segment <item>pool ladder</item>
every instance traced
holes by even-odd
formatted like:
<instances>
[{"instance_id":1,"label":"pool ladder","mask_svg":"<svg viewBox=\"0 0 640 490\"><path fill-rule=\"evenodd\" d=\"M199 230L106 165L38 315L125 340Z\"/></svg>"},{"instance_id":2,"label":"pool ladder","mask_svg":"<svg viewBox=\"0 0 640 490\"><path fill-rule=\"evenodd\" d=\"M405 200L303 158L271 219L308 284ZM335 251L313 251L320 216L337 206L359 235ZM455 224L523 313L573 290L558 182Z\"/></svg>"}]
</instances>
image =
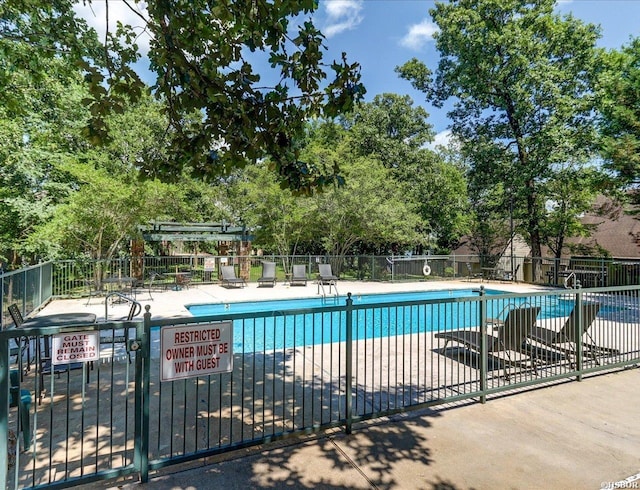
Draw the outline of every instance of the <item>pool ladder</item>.
<instances>
[{"instance_id":1,"label":"pool ladder","mask_svg":"<svg viewBox=\"0 0 640 490\"><path fill-rule=\"evenodd\" d=\"M329 290L329 295L331 295L332 287L335 291L335 301L337 301L339 297L339 294L336 282L334 281L330 281L328 282ZM324 287L325 285L319 278L318 281L318 294L320 294L320 290L322 290L322 295L323 301L326 301L328 296L326 292Z\"/></svg>"},{"instance_id":2,"label":"pool ladder","mask_svg":"<svg viewBox=\"0 0 640 490\"><path fill-rule=\"evenodd\" d=\"M105 321L108 321L108 309L110 301L108 300L111 298L115 298L111 301L116 302L127 302L131 303L131 304L126 320L131 320L142 311L142 307L141 303L130 297L118 292L111 292L106 296L105 301Z\"/></svg>"}]
</instances>

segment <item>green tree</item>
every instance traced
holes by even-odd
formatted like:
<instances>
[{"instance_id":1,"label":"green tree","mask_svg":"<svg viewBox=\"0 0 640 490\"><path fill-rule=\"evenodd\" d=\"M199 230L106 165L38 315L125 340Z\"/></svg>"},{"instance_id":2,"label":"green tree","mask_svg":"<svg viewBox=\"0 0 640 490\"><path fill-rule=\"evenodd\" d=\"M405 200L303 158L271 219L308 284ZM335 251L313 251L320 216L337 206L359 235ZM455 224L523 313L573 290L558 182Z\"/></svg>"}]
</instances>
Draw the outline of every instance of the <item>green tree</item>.
<instances>
[{"instance_id":1,"label":"green tree","mask_svg":"<svg viewBox=\"0 0 640 490\"><path fill-rule=\"evenodd\" d=\"M48 257L84 256L96 260L110 260L127 244L128 240L139 236L138 225L153 220L170 219L172 208L179 206L181 196L174 185L149 180L142 183L132 182L125 174L115 175L104 168L95 165L72 162L60 164L60 169L68 172L77 183L78 189L72 193L67 201L57 206L49 220L40 224L29 236L27 244L35 252Z\"/></svg>"},{"instance_id":2,"label":"green tree","mask_svg":"<svg viewBox=\"0 0 640 490\"><path fill-rule=\"evenodd\" d=\"M12 104L0 105L0 212L0 253L14 265L18 264L21 256L28 256L30 251L24 248L25 240L34 228L51 217L56 205L64 201L74 189L74 182L69 176L59 170L55 164L70 159L78 144L81 128L88 115L81 103L83 93L78 76L72 77L61 60L50 60L46 63L47 69L39 84L34 84L24 76L24 84L20 88L20 106L15 108ZM14 67L15 77L20 79L21 67Z\"/></svg>"},{"instance_id":3,"label":"green tree","mask_svg":"<svg viewBox=\"0 0 640 490\"><path fill-rule=\"evenodd\" d=\"M355 145L354 149L357 154L373 156L382 162L384 166L390 169L395 169L402 180L406 180L406 165L415 158L415 154L426 144L433 140L433 132L432 127L428 122L428 113L420 106L414 107L411 97L388 93L374 96L373 102L359 104L356 110L350 115L345 117L345 127L349 129L349 136Z\"/></svg>"},{"instance_id":4,"label":"green tree","mask_svg":"<svg viewBox=\"0 0 640 490\"><path fill-rule=\"evenodd\" d=\"M637 185L640 175L640 38L635 38L629 44L618 51L612 51L604 55L602 59L603 68L599 78L599 97L601 144L602 153L608 168L614 171L622 186Z\"/></svg>"},{"instance_id":5,"label":"green tree","mask_svg":"<svg viewBox=\"0 0 640 490\"><path fill-rule=\"evenodd\" d=\"M556 172L556 176L548 185L547 217L542 224L541 233L545 243L559 260L560 259L568 237L589 236L594 227L585 223L580 219L586 210L590 210L594 207L595 197L593 190L602 180L600 173L595 169L577 167L569 164Z\"/></svg>"},{"instance_id":6,"label":"green tree","mask_svg":"<svg viewBox=\"0 0 640 490\"><path fill-rule=\"evenodd\" d=\"M429 151L423 151L419 153L423 158L416 161L413 166L413 177L408 195L417 206L417 210L423 221L422 229L430 236L436 253L448 253L457 246L462 236L469 233L471 224L470 209L468 197L467 180L463 168L452 162L447 161L439 154Z\"/></svg>"},{"instance_id":7,"label":"green tree","mask_svg":"<svg viewBox=\"0 0 640 490\"><path fill-rule=\"evenodd\" d=\"M137 12L141 26L152 37L148 56L156 78L152 91L163 102L170 127L171 158L153 169L165 178L179 178L186 166L203 176L217 176L270 154L276 174L291 188L308 192L333 180L336 174L323 175L299 159L299 141L303 136L305 122L315 116L331 118L349 110L366 92L360 82L359 65L348 63L346 56L328 63L323 59L324 37L310 19L303 20L319 6L316 0L269 1L154 0L147 3L145 13ZM134 27L119 25L99 42L96 33L74 14L72 0L5 0L0 6L0 39L13 62L23 59L37 77L42 74L42 67L30 61L60 56L83 69L90 94L85 100L91 112L87 135L95 142L109 137L107 113L124 111L130 101L137 101L146 89L135 67L141 56ZM5 68L0 74L2 87L11 83L10 69ZM299 21L293 33L292 19Z\"/></svg>"},{"instance_id":8,"label":"green tree","mask_svg":"<svg viewBox=\"0 0 640 490\"><path fill-rule=\"evenodd\" d=\"M247 168L237 183L231 188L229 202L235 209L239 220L252 230L255 237L254 245L283 256L285 261L284 266L286 272L290 272L290 265L287 261L289 255L295 255L301 241L309 238L310 231L308 224L310 209L310 198L305 196L295 196L289 188L282 189L266 163Z\"/></svg>"},{"instance_id":9,"label":"green tree","mask_svg":"<svg viewBox=\"0 0 640 490\"><path fill-rule=\"evenodd\" d=\"M387 93L376 96L372 102L360 104L351 116L344 118L352 150L356 155L372 157L382 162L385 167L391 170L390 175L404 191L407 202L414 206L422 219L418 229L431 238L430 245L438 251L448 252L468 230L468 206L464 171L458 164L445 158L444 154L425 148L425 144L433 140L433 131L428 121L428 113L421 107L414 107L410 97Z\"/></svg>"},{"instance_id":10,"label":"green tree","mask_svg":"<svg viewBox=\"0 0 640 490\"><path fill-rule=\"evenodd\" d=\"M553 13L554 1L496 0L457 0L446 3L438 2L431 13L439 29L435 42L441 56L434 79L424 64L415 58L398 69L400 74L426 93L428 99L439 105L452 98L454 107L450 112L453 133L459 140L466 158L474 168L470 175L482 179L481 187L499 186L506 193L501 201L506 204L512 199L518 226L530 244L533 256L541 256L543 243L542 226L546 217L547 184L554 179L557 166L569 161L581 164L590 158L594 139L592 119L593 101L592 85L598 30L595 26L583 23L570 16L561 17ZM533 271L535 279L539 274L537 268Z\"/></svg>"},{"instance_id":11,"label":"green tree","mask_svg":"<svg viewBox=\"0 0 640 490\"><path fill-rule=\"evenodd\" d=\"M340 272L345 256L365 248L388 251L390 244L412 248L425 242L425 238L418 233L420 219L407 199L401 187L396 184L389 170L373 157L354 156L351 152L349 143L347 140L337 147L324 147L314 146L306 149L314 153L313 158L329 162L339 162L345 174L345 185L332 187L313 197L312 229L323 250L330 255L336 258L336 272Z\"/></svg>"}]
</instances>

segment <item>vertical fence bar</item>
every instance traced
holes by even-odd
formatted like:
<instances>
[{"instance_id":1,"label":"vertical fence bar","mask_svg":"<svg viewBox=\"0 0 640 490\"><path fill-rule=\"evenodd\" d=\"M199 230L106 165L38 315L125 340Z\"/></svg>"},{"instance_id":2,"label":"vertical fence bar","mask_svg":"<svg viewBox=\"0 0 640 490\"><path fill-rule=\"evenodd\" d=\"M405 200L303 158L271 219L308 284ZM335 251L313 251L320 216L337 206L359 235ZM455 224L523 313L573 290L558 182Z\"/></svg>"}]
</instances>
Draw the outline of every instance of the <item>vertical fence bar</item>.
<instances>
[{"instance_id":1,"label":"vertical fence bar","mask_svg":"<svg viewBox=\"0 0 640 490\"><path fill-rule=\"evenodd\" d=\"M8 411L9 401L8 397L9 389L9 355L9 338L5 336L0 336L0 364L0 441L8 441ZM0 488L7 488L7 478L9 469L8 460L8 444L2 443L0 446Z\"/></svg>"},{"instance_id":2,"label":"vertical fence bar","mask_svg":"<svg viewBox=\"0 0 640 490\"><path fill-rule=\"evenodd\" d=\"M149 465L149 438L150 396L150 339L151 319L150 306L147 305L143 324L136 327L136 340L140 341L139 351L136 356L135 391L135 458L134 463L138 469L141 483L148 483Z\"/></svg>"},{"instance_id":3,"label":"vertical fence bar","mask_svg":"<svg viewBox=\"0 0 640 490\"><path fill-rule=\"evenodd\" d=\"M577 320L574 326L575 330L574 335L575 340L576 362L577 380L582 382L583 374L582 375L583 368L583 342L584 322L585 320L583 314L583 295L580 289L580 285L578 283L575 308L577 309Z\"/></svg>"},{"instance_id":4,"label":"vertical fence bar","mask_svg":"<svg viewBox=\"0 0 640 490\"><path fill-rule=\"evenodd\" d=\"M345 389L346 433L351 435L352 431L353 416L352 411L352 389L353 359L352 353L353 345L353 300L350 291L347 295L346 306L346 326L346 351L345 358L346 368L345 366L346 384Z\"/></svg>"},{"instance_id":5,"label":"vertical fence bar","mask_svg":"<svg viewBox=\"0 0 640 490\"><path fill-rule=\"evenodd\" d=\"M487 378L488 374L488 352L486 310L486 302L484 286L480 286L479 297L480 295L478 306L479 316L480 342L480 375L481 403L486 403L487 399L486 391L488 384Z\"/></svg>"}]
</instances>

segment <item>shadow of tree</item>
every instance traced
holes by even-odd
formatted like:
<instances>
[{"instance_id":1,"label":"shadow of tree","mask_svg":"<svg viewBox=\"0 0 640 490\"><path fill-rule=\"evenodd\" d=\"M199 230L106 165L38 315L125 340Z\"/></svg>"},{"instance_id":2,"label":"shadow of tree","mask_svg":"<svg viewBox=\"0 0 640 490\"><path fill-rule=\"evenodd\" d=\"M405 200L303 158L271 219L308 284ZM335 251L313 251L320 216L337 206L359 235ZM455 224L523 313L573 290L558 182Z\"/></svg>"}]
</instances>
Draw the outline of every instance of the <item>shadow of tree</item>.
<instances>
[{"instance_id":1,"label":"shadow of tree","mask_svg":"<svg viewBox=\"0 0 640 490\"><path fill-rule=\"evenodd\" d=\"M177 461L193 460L193 465L222 461L238 454L247 454L244 448L270 443L259 454L251 454L240 464L233 460L205 470L209 478L233 479L231 488L280 487L307 488L354 488L353 481L365 488L397 488L404 483L396 477L407 466L423 469L433 465L428 429L441 411L427 410L400 424L394 422L358 423L352 436L338 431L345 424L347 376L345 369L346 347L336 332L320 330L309 335L324 341L320 344L235 353L233 372L160 383L159 339L153 339L156 356L151 358L149 413L149 456L154 474L170 483L182 473L164 474L161 468ZM55 381L55 390L49 390L47 404L38 405L37 450L25 455L19 462L18 481L26 486L35 475L38 482L63 480L72 475L92 475L107 470L120 469L133 462L134 426L133 391L135 376L130 363L114 360L103 369L98 368L88 384L82 376L66 375ZM357 416L375 417L421 403L443 401L452 392L472 393L477 382L478 356L461 349L434 350L430 332L403 336L421 343L405 344L398 340L391 346L368 338L371 349L361 351L353 378L354 406ZM440 377L439 371L429 378L425 366L435 369L443 362L455 366L462 379ZM455 488L448 480L425 480L420 488ZM309 448L304 435L319 432L314 438L314 450ZM502 365L490 363L489 368L497 378ZM305 458L314 458L314 472L304 465ZM277 441L297 436L293 447ZM420 356L411 357L413 347ZM375 369L375 377L368 369Z\"/></svg>"}]
</instances>

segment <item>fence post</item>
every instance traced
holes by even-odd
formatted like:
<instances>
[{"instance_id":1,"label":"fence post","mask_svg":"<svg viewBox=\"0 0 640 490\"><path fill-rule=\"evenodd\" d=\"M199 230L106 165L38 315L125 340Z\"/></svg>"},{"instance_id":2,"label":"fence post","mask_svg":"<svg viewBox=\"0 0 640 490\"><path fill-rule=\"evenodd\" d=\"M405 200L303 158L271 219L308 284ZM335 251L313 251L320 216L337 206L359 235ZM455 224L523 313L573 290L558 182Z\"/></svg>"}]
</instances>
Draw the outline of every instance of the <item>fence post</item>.
<instances>
[{"instance_id":1,"label":"fence post","mask_svg":"<svg viewBox=\"0 0 640 490\"><path fill-rule=\"evenodd\" d=\"M4 330L5 327L4 322L4 316L2 313L4 310L4 273L1 269L1 262L0 265L0 330Z\"/></svg>"},{"instance_id":2,"label":"fence post","mask_svg":"<svg viewBox=\"0 0 640 490\"><path fill-rule=\"evenodd\" d=\"M488 349L487 332L486 309L485 287L481 284L479 292L479 320L480 342L480 388L481 392L480 399L482 404L486 403L487 399L486 391L488 384L487 380L488 366Z\"/></svg>"},{"instance_id":3,"label":"fence post","mask_svg":"<svg viewBox=\"0 0 640 490\"><path fill-rule=\"evenodd\" d=\"M574 326L574 334L576 354L576 359L577 381L582 381L583 359L583 346L582 342L583 332L583 325L585 320L583 314L583 296L580 290L581 286L578 281L576 285L577 287L576 300L574 308L577 309L577 320Z\"/></svg>"},{"instance_id":4,"label":"fence post","mask_svg":"<svg viewBox=\"0 0 640 490\"><path fill-rule=\"evenodd\" d=\"M346 430L346 434L352 434L352 428L353 419L352 408L352 388L353 358L352 354L353 346L353 301L350 291L347 295L346 306L346 354L345 358L346 366L345 372L346 378L345 394Z\"/></svg>"},{"instance_id":5,"label":"fence post","mask_svg":"<svg viewBox=\"0 0 640 490\"><path fill-rule=\"evenodd\" d=\"M140 347L136 357L136 372L135 376L136 380L135 401L135 458L134 463L139 471L141 484L148 482L149 467L148 463L149 435L150 375L150 337L151 319L150 306L146 304L143 324L138 324L136 331L136 340L140 341Z\"/></svg>"},{"instance_id":6,"label":"fence post","mask_svg":"<svg viewBox=\"0 0 640 490\"><path fill-rule=\"evenodd\" d=\"M8 470L9 472L8 459L9 455L8 450L8 441L9 433L8 429L9 385L9 338L6 336L0 336L0 365L0 488L7 488Z\"/></svg>"},{"instance_id":7,"label":"fence post","mask_svg":"<svg viewBox=\"0 0 640 490\"><path fill-rule=\"evenodd\" d=\"M377 278L377 272L375 267L376 263L376 259L375 255L372 255L371 258L371 276L370 280L375 281Z\"/></svg>"}]
</instances>

